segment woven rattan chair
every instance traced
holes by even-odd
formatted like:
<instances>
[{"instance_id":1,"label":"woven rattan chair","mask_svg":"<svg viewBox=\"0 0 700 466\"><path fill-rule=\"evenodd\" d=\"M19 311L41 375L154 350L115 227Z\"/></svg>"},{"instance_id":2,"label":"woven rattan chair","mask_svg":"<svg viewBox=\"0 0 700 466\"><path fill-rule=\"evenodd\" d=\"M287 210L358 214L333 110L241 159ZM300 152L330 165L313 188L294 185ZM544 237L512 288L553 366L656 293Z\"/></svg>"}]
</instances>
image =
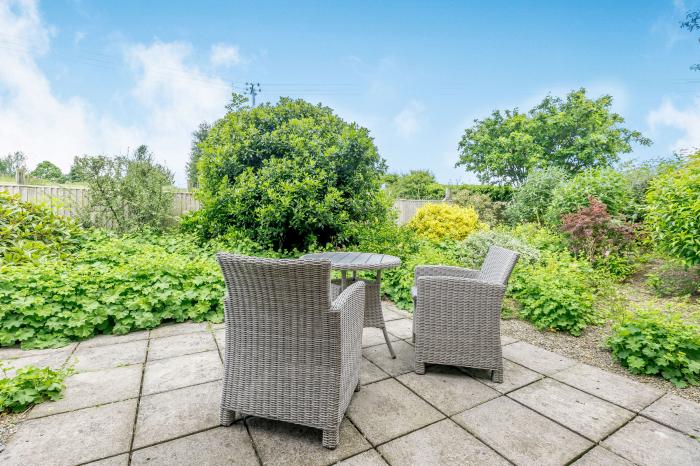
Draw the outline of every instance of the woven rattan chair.
<instances>
[{"instance_id":1,"label":"woven rattan chair","mask_svg":"<svg viewBox=\"0 0 700 466\"><path fill-rule=\"evenodd\" d=\"M507 282L518 258L518 253L492 245L489 250L480 271L448 266L416 266L414 294L415 308L413 321L415 348L415 373L425 374L425 363L450 365L491 370L493 382L503 382L503 370L500 337L500 312Z\"/></svg>"},{"instance_id":2,"label":"woven rattan chair","mask_svg":"<svg viewBox=\"0 0 700 466\"><path fill-rule=\"evenodd\" d=\"M281 260L257 258L218 253L217 257L226 282L224 378L220 414L221 424L227 426L243 414L256 416L323 429L322 445L331 449L338 446L340 424L354 391L360 390L361 345L364 305L364 283L359 282L349 287L331 303L329 295L331 263L323 260Z\"/></svg>"}]
</instances>

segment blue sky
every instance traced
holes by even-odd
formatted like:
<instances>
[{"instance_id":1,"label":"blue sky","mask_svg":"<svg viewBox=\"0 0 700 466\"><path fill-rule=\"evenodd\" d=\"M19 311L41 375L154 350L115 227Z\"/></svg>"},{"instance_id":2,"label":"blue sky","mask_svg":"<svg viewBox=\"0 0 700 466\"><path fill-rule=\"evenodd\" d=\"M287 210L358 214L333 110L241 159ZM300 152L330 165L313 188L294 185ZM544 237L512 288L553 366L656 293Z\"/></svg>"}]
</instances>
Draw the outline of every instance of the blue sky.
<instances>
[{"instance_id":1,"label":"blue sky","mask_svg":"<svg viewBox=\"0 0 700 466\"><path fill-rule=\"evenodd\" d=\"M697 1L675 1L409 2L306 2L64 1L0 0L0 153L22 149L30 158L30 166L47 159L67 170L74 154L123 153L144 142L176 173L179 185L183 183L191 132L201 120L212 121L222 116L232 85L239 91L247 80L261 83L260 101L276 101L280 95L298 97L333 107L341 117L368 127L392 172L421 168L432 170L441 182L474 181L474 176L456 167L457 144L464 129L496 108L530 108L549 92L558 96L583 85L594 97L608 92L615 98L614 108L626 118L627 126L641 131L655 142L650 148L637 148L628 158L642 159L668 155L674 150L700 146L700 72L689 71L690 64L700 62L698 35L679 30L678 23L688 9L698 8Z\"/></svg>"}]
</instances>

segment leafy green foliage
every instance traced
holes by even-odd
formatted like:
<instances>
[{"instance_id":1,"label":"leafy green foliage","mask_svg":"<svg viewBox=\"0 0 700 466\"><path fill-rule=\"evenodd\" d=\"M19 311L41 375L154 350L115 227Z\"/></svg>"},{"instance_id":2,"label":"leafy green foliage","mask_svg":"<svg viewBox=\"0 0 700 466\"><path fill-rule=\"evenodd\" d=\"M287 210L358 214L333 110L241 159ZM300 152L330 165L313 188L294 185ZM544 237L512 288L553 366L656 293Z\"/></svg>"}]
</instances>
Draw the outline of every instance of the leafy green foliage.
<instances>
[{"instance_id":1,"label":"leafy green foliage","mask_svg":"<svg viewBox=\"0 0 700 466\"><path fill-rule=\"evenodd\" d=\"M528 176L523 184L514 194L512 200L508 206L505 213L506 218L513 224L531 222L542 223L544 219L552 199L552 193L556 187L569 177L567 172L561 168L552 167L533 171Z\"/></svg>"},{"instance_id":2,"label":"leafy green foliage","mask_svg":"<svg viewBox=\"0 0 700 466\"><path fill-rule=\"evenodd\" d=\"M669 297L686 296L700 291L700 268L689 268L683 264L682 265L672 260L664 262L657 266L653 267L651 271L646 274L646 283L654 292L658 297Z\"/></svg>"},{"instance_id":3,"label":"leafy green foliage","mask_svg":"<svg viewBox=\"0 0 700 466\"><path fill-rule=\"evenodd\" d=\"M570 179L561 183L554 188L550 205L547 211L547 220L550 225L558 225L563 215L575 212L581 208L589 205L589 198L593 197L607 206L607 210L610 215L615 216L626 213L631 204L632 194L630 186L622 174L611 168L590 169L582 172Z\"/></svg>"},{"instance_id":4,"label":"leafy green foliage","mask_svg":"<svg viewBox=\"0 0 700 466\"><path fill-rule=\"evenodd\" d=\"M0 361L0 370L4 372L4 377L0 378L0 412L10 411L15 413L23 411L30 406L38 404L48 400L55 401L61 398L65 386L64 379L72 373L71 369L54 370L48 367L40 368L30 365L17 369L12 377L7 374L12 369L5 363Z\"/></svg>"},{"instance_id":5,"label":"leafy green foliage","mask_svg":"<svg viewBox=\"0 0 700 466\"><path fill-rule=\"evenodd\" d=\"M487 195L494 202L506 202L510 201L515 190L511 186L507 185L472 184L461 184L459 185L452 185L450 188L453 198L463 193Z\"/></svg>"},{"instance_id":6,"label":"leafy green foliage","mask_svg":"<svg viewBox=\"0 0 700 466\"><path fill-rule=\"evenodd\" d=\"M167 189L173 184L173 174L164 166L157 164L146 146L142 145L138 147L133 156L106 157L102 156L76 158L75 172L88 183L89 190L88 203L81 213L81 220L87 225L110 228L121 233L149 228L160 231L168 227L173 221L171 214L173 193Z\"/></svg>"},{"instance_id":7,"label":"leafy green foliage","mask_svg":"<svg viewBox=\"0 0 700 466\"><path fill-rule=\"evenodd\" d=\"M445 196L445 187L436 181L435 177L429 170L412 170L408 174L398 175L387 175L383 178L386 189L393 198L406 199L443 199Z\"/></svg>"},{"instance_id":8,"label":"leafy green foliage","mask_svg":"<svg viewBox=\"0 0 700 466\"><path fill-rule=\"evenodd\" d=\"M198 185L198 176L197 165L201 154L201 150L199 146L206 138L212 126L206 122L202 122L192 134L192 139L189 160L186 165L186 169L188 186L196 188Z\"/></svg>"},{"instance_id":9,"label":"leafy green foliage","mask_svg":"<svg viewBox=\"0 0 700 466\"><path fill-rule=\"evenodd\" d=\"M379 196L381 176L385 168L367 129L342 121L330 108L312 105L304 101L283 98L275 105L265 104L254 108L238 107L214 124L205 141L198 145L202 151L198 165L202 208L186 224L205 238L221 236L233 228L269 250L307 250L348 239L347 231L352 221L362 222L385 218L386 206Z\"/></svg>"},{"instance_id":10,"label":"leafy green foliage","mask_svg":"<svg viewBox=\"0 0 700 466\"><path fill-rule=\"evenodd\" d=\"M53 347L71 340L83 339L99 333L123 334L139 329L152 328L167 320L222 321L221 299L224 293L223 280L212 254L197 247L186 238L143 241L140 237L114 237L97 234L88 241L81 250L68 259L42 262L35 264L5 266L0 268L0 345L4 346L18 343L27 348Z\"/></svg>"},{"instance_id":11,"label":"leafy green foliage","mask_svg":"<svg viewBox=\"0 0 700 466\"><path fill-rule=\"evenodd\" d=\"M678 387L700 384L700 328L696 325L684 322L680 313L666 313L653 309L641 309L634 312L626 313L614 327L612 336L606 341L615 358L625 367L635 374L660 375Z\"/></svg>"},{"instance_id":12,"label":"leafy green foliage","mask_svg":"<svg viewBox=\"0 0 700 466\"><path fill-rule=\"evenodd\" d=\"M495 225L501 222L504 215L504 211L506 207L506 203L501 201L493 201L487 194L468 191L470 190L461 190L452 196L453 202L462 207L466 207L473 208L477 213L481 221L489 225Z\"/></svg>"},{"instance_id":13,"label":"leafy green foliage","mask_svg":"<svg viewBox=\"0 0 700 466\"><path fill-rule=\"evenodd\" d=\"M667 168L664 172L652 181L647 196L648 209L645 222L650 232L653 243L661 250L683 261L690 266L700 264L700 152L690 156L682 165Z\"/></svg>"},{"instance_id":14,"label":"leafy green foliage","mask_svg":"<svg viewBox=\"0 0 700 466\"><path fill-rule=\"evenodd\" d=\"M559 167L573 175L588 168L608 166L617 161L620 153L630 153L634 142L647 146L652 142L636 131L622 127L625 118L611 111L612 97L608 95L595 99L588 98L584 88L569 93L565 99L549 96L527 113L520 113L518 109L493 112L491 116L483 120L476 120L473 127L466 129L459 144L460 158L458 165L478 174L480 181L519 185L524 182L531 171L538 168Z\"/></svg>"},{"instance_id":15,"label":"leafy green foliage","mask_svg":"<svg viewBox=\"0 0 700 466\"><path fill-rule=\"evenodd\" d=\"M64 256L77 249L84 233L73 220L55 215L49 207L21 201L19 195L11 196L3 190L0 194L0 265L32 261L47 257Z\"/></svg>"},{"instance_id":16,"label":"leafy green foliage","mask_svg":"<svg viewBox=\"0 0 700 466\"><path fill-rule=\"evenodd\" d=\"M539 329L565 331L577 337L590 324L596 323L600 320L594 309L595 299L594 291L598 286L594 278L596 274L590 265L585 261L579 261L565 253L546 255L541 262L524 266L519 274L514 274L511 280L510 293L522 307L520 313L523 318L530 321Z\"/></svg>"},{"instance_id":17,"label":"leafy green foliage","mask_svg":"<svg viewBox=\"0 0 700 466\"><path fill-rule=\"evenodd\" d=\"M519 253L518 266L535 262L539 260L540 256L540 252L522 240L512 235L510 232L502 230L483 230L471 234L463 241L455 243L453 255L458 259L462 266L479 270L490 246L494 245L502 247Z\"/></svg>"},{"instance_id":18,"label":"leafy green foliage","mask_svg":"<svg viewBox=\"0 0 700 466\"><path fill-rule=\"evenodd\" d=\"M474 209L470 207L462 207L455 205L444 203L438 203L434 204L428 204L419 208L415 215L410 221L407 226L415 231L419 235L432 240L443 240L447 239L460 240L465 238L471 233L485 226L479 220L478 215Z\"/></svg>"},{"instance_id":19,"label":"leafy green foliage","mask_svg":"<svg viewBox=\"0 0 700 466\"><path fill-rule=\"evenodd\" d=\"M22 151L17 151L13 153L8 153L5 157L0 157L0 176L15 176L16 172L20 169L26 168L26 164L27 160L26 156Z\"/></svg>"},{"instance_id":20,"label":"leafy green foliage","mask_svg":"<svg viewBox=\"0 0 700 466\"><path fill-rule=\"evenodd\" d=\"M64 176L59 167L49 161L41 161L30 174L33 177L41 179L60 183L64 181Z\"/></svg>"},{"instance_id":21,"label":"leafy green foliage","mask_svg":"<svg viewBox=\"0 0 700 466\"><path fill-rule=\"evenodd\" d=\"M516 226L510 230L513 236L522 240L531 246L541 251L555 252L562 252L567 250L569 245L567 240L564 235L557 231L552 230L545 226L541 226L533 223L525 223Z\"/></svg>"}]
</instances>

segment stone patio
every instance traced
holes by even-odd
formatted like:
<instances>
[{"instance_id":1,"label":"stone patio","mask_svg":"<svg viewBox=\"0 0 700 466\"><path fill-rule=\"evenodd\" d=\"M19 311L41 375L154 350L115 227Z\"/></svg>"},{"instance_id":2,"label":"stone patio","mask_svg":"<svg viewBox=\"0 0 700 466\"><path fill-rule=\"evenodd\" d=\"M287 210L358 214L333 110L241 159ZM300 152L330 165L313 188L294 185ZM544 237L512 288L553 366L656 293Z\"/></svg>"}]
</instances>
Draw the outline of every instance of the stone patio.
<instances>
[{"instance_id":1,"label":"stone patio","mask_svg":"<svg viewBox=\"0 0 700 466\"><path fill-rule=\"evenodd\" d=\"M363 341L362 390L355 394L342 425L340 447L332 452L321 447L321 432L310 428L250 417L225 428L218 426L218 408L222 369L223 330L220 325L185 323L122 336L103 336L55 350L25 352L15 349L0 349L0 357L17 366L36 364L59 366L65 363L75 364L76 374L67 379L67 389L62 400L37 406L30 411L0 455L0 465L179 465L259 464L270 465L437 465L442 464L517 465L699 465L700 457L700 405L508 337L504 337L505 383L494 385L482 371L465 372L451 367L429 366L426 376L413 373L413 347L410 341L411 321L387 302L384 313L398 359L391 359L380 331L366 328Z\"/></svg>"}]
</instances>

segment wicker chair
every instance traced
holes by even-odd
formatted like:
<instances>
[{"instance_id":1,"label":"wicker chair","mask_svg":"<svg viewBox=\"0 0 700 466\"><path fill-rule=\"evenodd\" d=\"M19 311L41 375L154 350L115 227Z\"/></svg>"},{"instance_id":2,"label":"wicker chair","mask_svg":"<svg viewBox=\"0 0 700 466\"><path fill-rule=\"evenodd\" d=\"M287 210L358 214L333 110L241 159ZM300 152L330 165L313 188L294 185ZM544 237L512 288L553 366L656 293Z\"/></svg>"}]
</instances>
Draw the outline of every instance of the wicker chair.
<instances>
[{"instance_id":1,"label":"wicker chair","mask_svg":"<svg viewBox=\"0 0 700 466\"><path fill-rule=\"evenodd\" d=\"M339 442L339 426L353 394L360 389L361 346L365 292L363 281L349 287L331 303L329 295L331 262L322 260L281 260L257 258L218 253L217 258L226 282L224 379L221 402L220 421L223 426L231 425L238 416L251 415L323 429L322 443L325 448L336 448Z\"/></svg>"},{"instance_id":2,"label":"wicker chair","mask_svg":"<svg viewBox=\"0 0 700 466\"><path fill-rule=\"evenodd\" d=\"M414 295L415 309L413 322L415 347L415 373L425 374L425 363L451 365L491 370L493 382L503 382L503 370L500 337L500 312L507 282L518 258L518 253L496 246L491 246L480 271L448 266L420 266L415 269L415 280Z\"/></svg>"}]
</instances>

